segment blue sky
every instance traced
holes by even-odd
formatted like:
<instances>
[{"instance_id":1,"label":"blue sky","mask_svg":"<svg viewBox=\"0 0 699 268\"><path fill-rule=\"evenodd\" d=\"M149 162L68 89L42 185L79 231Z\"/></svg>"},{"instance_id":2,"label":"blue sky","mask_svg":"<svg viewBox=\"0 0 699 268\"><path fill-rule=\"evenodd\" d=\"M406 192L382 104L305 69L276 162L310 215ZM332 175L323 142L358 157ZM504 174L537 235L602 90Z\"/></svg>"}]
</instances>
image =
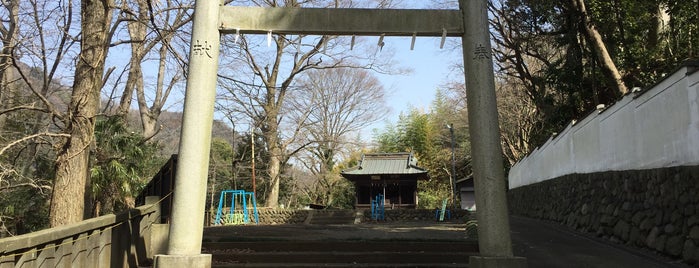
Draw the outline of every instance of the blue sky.
<instances>
[{"instance_id":1,"label":"blue sky","mask_svg":"<svg viewBox=\"0 0 699 268\"><path fill-rule=\"evenodd\" d=\"M452 69L453 65L462 61L460 50L455 51L449 49L447 44L443 50L439 48L440 38L417 37L414 50L410 51L411 37L386 37L384 49L393 49L395 53L395 58L400 67L410 67L413 71L408 75L376 75L389 93L387 97L387 104L391 110L390 114L383 120L376 123L362 132L362 136L370 139L373 128L383 129L387 122L396 123L400 112L406 112L412 107L427 111L434 98L436 90L451 78L460 78Z\"/></svg>"},{"instance_id":2,"label":"blue sky","mask_svg":"<svg viewBox=\"0 0 699 268\"><path fill-rule=\"evenodd\" d=\"M369 140L372 136L372 129L382 130L387 123L396 123L400 113L408 111L412 107L427 111L434 98L437 89L451 78L464 80L452 70L452 66L457 63L461 63L461 50L448 49L459 38L449 38L444 50L439 48L441 41L439 37L417 37L414 49L410 51L411 37L385 37L384 52L392 49L397 68L411 68L412 72L406 75L376 75L388 92L386 100L391 111L383 119L365 128L361 134L364 139ZM183 89L178 89L169 98L165 107L169 110L180 110L183 102ZM121 53L120 49L127 50L128 46L114 47L110 52L109 64L124 65L124 58L119 56L129 52ZM155 81L154 72L158 70L154 62L148 62L144 64L144 69L151 76L145 76L148 81ZM376 42L379 37L367 37L369 43ZM417 3L411 3L411 8L425 8ZM247 122L240 122L240 127L244 129ZM222 115L217 115L216 119L223 119ZM132 105L136 106L135 100Z\"/></svg>"}]
</instances>

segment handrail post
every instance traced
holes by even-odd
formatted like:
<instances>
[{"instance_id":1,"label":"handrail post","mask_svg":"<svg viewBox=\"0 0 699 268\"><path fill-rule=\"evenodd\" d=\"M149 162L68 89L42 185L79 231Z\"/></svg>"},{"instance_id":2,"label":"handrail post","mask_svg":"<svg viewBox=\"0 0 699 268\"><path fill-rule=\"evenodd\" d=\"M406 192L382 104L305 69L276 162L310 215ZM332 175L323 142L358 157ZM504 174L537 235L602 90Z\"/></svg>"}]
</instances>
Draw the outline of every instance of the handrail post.
<instances>
[{"instance_id":1,"label":"handrail post","mask_svg":"<svg viewBox=\"0 0 699 268\"><path fill-rule=\"evenodd\" d=\"M143 238L145 252L144 259L153 259L155 254L154 249L159 247L153 245L163 244L167 242L167 230L163 231L160 227L162 209L160 200L161 196L145 196L145 206L153 206L155 211L145 216L141 220L139 233L141 238Z\"/></svg>"}]
</instances>

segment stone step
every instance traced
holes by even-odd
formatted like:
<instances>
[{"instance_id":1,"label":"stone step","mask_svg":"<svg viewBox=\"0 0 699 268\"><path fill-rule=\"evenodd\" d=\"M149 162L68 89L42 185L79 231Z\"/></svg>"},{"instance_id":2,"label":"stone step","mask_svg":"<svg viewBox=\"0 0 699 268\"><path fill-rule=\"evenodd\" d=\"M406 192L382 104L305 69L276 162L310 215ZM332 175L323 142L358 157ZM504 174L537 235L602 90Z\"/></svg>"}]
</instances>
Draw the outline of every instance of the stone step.
<instances>
[{"instance_id":1,"label":"stone step","mask_svg":"<svg viewBox=\"0 0 699 268\"><path fill-rule=\"evenodd\" d=\"M357 268L355 267L364 268L384 268L388 267L397 268L468 268L468 264L460 263L449 264L445 263L373 263L371 264L361 263L341 264L337 263L329 264L307 263L226 263L211 264L213 268L238 268L236 267L271 268L287 267L296 268L306 268L329 267L339 268L350 267Z\"/></svg>"},{"instance_id":2,"label":"stone step","mask_svg":"<svg viewBox=\"0 0 699 268\"><path fill-rule=\"evenodd\" d=\"M326 225L350 224L353 224L354 220L354 218L314 218L308 224Z\"/></svg>"},{"instance_id":3,"label":"stone step","mask_svg":"<svg viewBox=\"0 0 699 268\"><path fill-rule=\"evenodd\" d=\"M251 252L272 252L279 251L283 252L292 251L331 251L368 252L378 251L387 252L478 252L478 246L476 241L379 241L327 241L277 241L255 242L251 241L243 242L207 242L203 243L203 250L208 252L225 251L234 251L232 250Z\"/></svg>"},{"instance_id":4,"label":"stone step","mask_svg":"<svg viewBox=\"0 0 699 268\"><path fill-rule=\"evenodd\" d=\"M273 241L259 242L238 242L204 243L203 252L213 255L214 267L466 267L470 256L478 255L478 247L475 241L444 242L422 241Z\"/></svg>"},{"instance_id":5,"label":"stone step","mask_svg":"<svg viewBox=\"0 0 699 268\"><path fill-rule=\"evenodd\" d=\"M367 264L390 263L398 264L405 263L409 263L413 264L422 263L468 264L469 257L478 254L465 252L463 253L447 252L443 253L433 252L261 252L259 253L212 253L214 263L231 264L254 263L314 263L318 266L323 266L327 264Z\"/></svg>"},{"instance_id":6,"label":"stone step","mask_svg":"<svg viewBox=\"0 0 699 268\"><path fill-rule=\"evenodd\" d=\"M330 224L350 224L354 223L355 217L354 211L350 210L318 210L314 211L310 211L308 219L304 223L311 224L327 225Z\"/></svg>"}]
</instances>

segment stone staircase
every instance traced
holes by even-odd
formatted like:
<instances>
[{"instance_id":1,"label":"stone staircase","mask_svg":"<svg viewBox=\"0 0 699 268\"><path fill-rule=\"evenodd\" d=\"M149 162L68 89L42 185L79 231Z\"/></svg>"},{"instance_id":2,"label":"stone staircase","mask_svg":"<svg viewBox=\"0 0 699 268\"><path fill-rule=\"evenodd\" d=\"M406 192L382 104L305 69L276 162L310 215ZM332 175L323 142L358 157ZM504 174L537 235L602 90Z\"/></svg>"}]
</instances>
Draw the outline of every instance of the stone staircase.
<instances>
[{"instance_id":1,"label":"stone staircase","mask_svg":"<svg viewBox=\"0 0 699 268\"><path fill-rule=\"evenodd\" d=\"M308 216L303 223L306 224L328 225L332 224L353 224L355 221L355 212L352 210L310 210Z\"/></svg>"},{"instance_id":2,"label":"stone staircase","mask_svg":"<svg viewBox=\"0 0 699 268\"><path fill-rule=\"evenodd\" d=\"M475 241L363 241L281 241L229 242L209 242L203 244L203 252L213 254L213 267L468 267L469 256L478 255L478 247Z\"/></svg>"},{"instance_id":3,"label":"stone staircase","mask_svg":"<svg viewBox=\"0 0 699 268\"><path fill-rule=\"evenodd\" d=\"M366 218L363 210L311 210L306 212L304 220L294 224L251 225L210 227L205 229L202 252L208 254L212 254L212 267L468 267L469 257L478 255L477 241L467 239L462 225L458 223L436 223L432 220L434 211L425 210L427 222L363 222ZM397 219L416 219L416 213L401 212L406 217L393 217Z\"/></svg>"}]
</instances>

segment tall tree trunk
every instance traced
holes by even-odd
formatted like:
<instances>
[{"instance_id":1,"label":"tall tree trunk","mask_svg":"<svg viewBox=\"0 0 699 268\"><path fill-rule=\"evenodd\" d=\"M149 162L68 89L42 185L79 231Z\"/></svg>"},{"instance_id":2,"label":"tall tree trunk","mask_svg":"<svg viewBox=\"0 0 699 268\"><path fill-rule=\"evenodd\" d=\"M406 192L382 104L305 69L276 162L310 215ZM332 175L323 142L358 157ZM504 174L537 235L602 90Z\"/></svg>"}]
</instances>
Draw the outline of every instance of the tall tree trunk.
<instances>
[{"instance_id":1,"label":"tall tree trunk","mask_svg":"<svg viewBox=\"0 0 699 268\"><path fill-rule=\"evenodd\" d=\"M269 177L268 186L269 186L266 198L266 206L275 208L278 207L279 199L280 178L282 157L282 150L279 138L277 118L280 107L276 105L272 106L268 106L266 114L270 120L266 120L263 130L263 134L266 140L266 141L270 155L267 167L267 173Z\"/></svg>"},{"instance_id":2,"label":"tall tree trunk","mask_svg":"<svg viewBox=\"0 0 699 268\"><path fill-rule=\"evenodd\" d=\"M87 186L88 172L89 147L93 141L95 120L98 107L105 61L108 49L108 33L112 18L111 5L111 0L81 0L81 48L76 65L73 89L65 130L70 136L58 153L55 168L56 174L50 208L50 225L54 227L83 220L85 191Z\"/></svg>"},{"instance_id":3,"label":"tall tree trunk","mask_svg":"<svg viewBox=\"0 0 699 268\"><path fill-rule=\"evenodd\" d=\"M131 108L133 93L135 88L143 86L143 75L141 67L141 63L145 54L146 22L148 18L147 9L147 4L143 1L137 1L138 7L138 17L127 24L127 27L130 38L133 42L130 44L131 48L131 58L129 64L130 67L125 87L122 95L117 113L121 117L126 118ZM127 9L126 5L123 9Z\"/></svg>"},{"instance_id":4,"label":"tall tree trunk","mask_svg":"<svg viewBox=\"0 0 699 268\"><path fill-rule=\"evenodd\" d=\"M10 81L12 80L13 72L11 61L13 56L14 56L12 52L17 41L16 36L18 32L18 22L19 0L10 0L5 6L8 12L8 16L7 29L4 24L0 25L0 32L2 35L2 47L0 51L0 110L10 107L10 99L13 94L9 94L10 90ZM2 127L6 118L6 115L0 115L0 127Z\"/></svg>"},{"instance_id":5,"label":"tall tree trunk","mask_svg":"<svg viewBox=\"0 0 699 268\"><path fill-rule=\"evenodd\" d=\"M278 145L273 147L270 151L271 154L268 167L268 172L270 181L269 182L270 187L267 194L266 206L274 208L278 207L279 202L280 186L280 175L282 158L281 149Z\"/></svg>"},{"instance_id":6,"label":"tall tree trunk","mask_svg":"<svg viewBox=\"0 0 699 268\"><path fill-rule=\"evenodd\" d=\"M592 22L586 10L584 0L571 0L572 5L580 15L583 29L583 33L588 41L592 46L596 57L600 64L605 75L614 85L619 94L623 95L627 93L628 89L625 85L620 74L606 48L601 36Z\"/></svg>"},{"instance_id":7,"label":"tall tree trunk","mask_svg":"<svg viewBox=\"0 0 699 268\"><path fill-rule=\"evenodd\" d=\"M663 34L669 23L670 18L667 4L663 3L656 3L658 4L649 7L648 13L652 15L651 27L649 29L648 37L646 43L646 47L648 50L655 51L663 40Z\"/></svg>"},{"instance_id":8,"label":"tall tree trunk","mask_svg":"<svg viewBox=\"0 0 699 268\"><path fill-rule=\"evenodd\" d=\"M130 111L134 92L135 91L143 131L142 136L146 139L150 139L160 131L158 119L170 93L182 76L183 68L178 68L174 74L167 67L170 53L173 53L171 42L175 35L179 33L180 28L185 27L192 17L188 14L187 9L180 3L168 1L163 5L156 6L157 10L150 10L150 0L134 0L138 6L138 12L132 10L131 14L138 14L128 26L132 47L132 57L130 63L131 68L125 89L120 104L119 113L125 115ZM144 74L141 65L145 57L149 56L158 44L159 46L159 62L157 83L151 95L147 98L143 80ZM149 37L147 30L154 26L157 35ZM156 19L165 22L163 26L154 25ZM170 80L168 84L164 83L167 76ZM182 55L175 55L175 59L180 59ZM149 107L149 99L153 99L151 104Z\"/></svg>"},{"instance_id":9,"label":"tall tree trunk","mask_svg":"<svg viewBox=\"0 0 699 268\"><path fill-rule=\"evenodd\" d=\"M155 91L155 96L150 107L148 105L145 94L145 89L142 82L137 89L137 96L141 120L143 128L143 137L149 139L156 135L160 130L160 125L158 125L158 118L161 113L163 105L168 97L171 90L174 85L179 78L179 75L175 74L166 90L165 87L165 83L167 55L168 50L166 44L170 42L171 38L171 35L165 37L159 50L159 64L157 80Z\"/></svg>"}]
</instances>

